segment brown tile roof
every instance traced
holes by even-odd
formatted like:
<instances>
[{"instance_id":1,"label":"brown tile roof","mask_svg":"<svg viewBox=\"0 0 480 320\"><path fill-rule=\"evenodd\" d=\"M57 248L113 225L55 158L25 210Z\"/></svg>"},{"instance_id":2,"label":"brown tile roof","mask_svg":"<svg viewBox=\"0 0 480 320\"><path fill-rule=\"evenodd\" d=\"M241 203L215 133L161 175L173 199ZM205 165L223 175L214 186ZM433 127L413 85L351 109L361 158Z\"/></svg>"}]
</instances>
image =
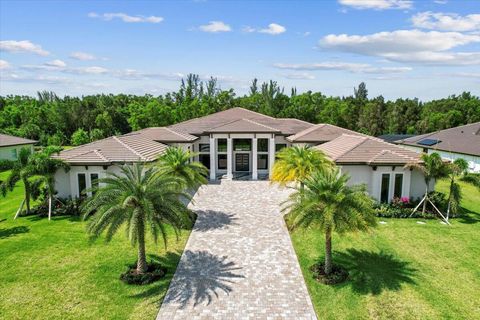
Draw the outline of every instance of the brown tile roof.
<instances>
[{"instance_id":1,"label":"brown tile roof","mask_svg":"<svg viewBox=\"0 0 480 320\"><path fill-rule=\"evenodd\" d=\"M150 127L152 128L147 128L137 131L126 134L125 136L130 136L134 135L141 136L154 141L170 143L173 142L191 142L199 138L198 137L182 132L178 132L170 128L166 127Z\"/></svg>"},{"instance_id":2,"label":"brown tile roof","mask_svg":"<svg viewBox=\"0 0 480 320\"><path fill-rule=\"evenodd\" d=\"M327 156L339 164L358 164L379 165L383 164L390 165L403 165L412 162L420 161L420 154L386 142L377 138L366 136L344 134L339 137L331 141L314 147L314 148L325 152Z\"/></svg>"},{"instance_id":3,"label":"brown tile roof","mask_svg":"<svg viewBox=\"0 0 480 320\"><path fill-rule=\"evenodd\" d=\"M53 156L72 164L97 164L104 165L113 163L134 162L148 162L156 160L169 146L138 135L125 135L123 136L115 136L100 140L91 143L67 150L62 151L59 155Z\"/></svg>"},{"instance_id":4,"label":"brown tile roof","mask_svg":"<svg viewBox=\"0 0 480 320\"><path fill-rule=\"evenodd\" d=\"M11 146L17 145L34 144L38 141L18 137L4 134L0 134L0 147Z\"/></svg>"},{"instance_id":5,"label":"brown tile roof","mask_svg":"<svg viewBox=\"0 0 480 320\"><path fill-rule=\"evenodd\" d=\"M279 119L261 114L247 109L236 107L199 118L193 119L170 126L169 128L173 129L176 131L185 132L194 135L201 135L206 133L213 129L229 124L238 120L250 120L254 122L258 125L263 125L271 128L271 130L275 130L281 134L286 135L290 135L296 133L312 126L310 123L296 119ZM260 127L255 126L255 130ZM244 121L243 124L247 124Z\"/></svg>"},{"instance_id":6,"label":"brown tile roof","mask_svg":"<svg viewBox=\"0 0 480 320\"><path fill-rule=\"evenodd\" d=\"M347 134L363 136L363 134L358 133L354 131L343 128L329 124L318 124L310 127L294 135L287 137L287 140L294 142L325 142L330 141L342 135L343 134Z\"/></svg>"},{"instance_id":7,"label":"brown tile roof","mask_svg":"<svg viewBox=\"0 0 480 320\"><path fill-rule=\"evenodd\" d=\"M395 143L425 148L450 152L459 153L477 156L480 156L480 122L474 123L457 127L443 130L396 141ZM430 146L420 144L418 143L425 139L429 139L440 140L440 142Z\"/></svg>"},{"instance_id":8,"label":"brown tile roof","mask_svg":"<svg viewBox=\"0 0 480 320\"><path fill-rule=\"evenodd\" d=\"M237 133L241 132L244 133L248 132L257 133L280 133L280 130L259 123L249 119L238 119L240 120L235 120L219 126L209 129L204 132L209 133L229 133L227 132Z\"/></svg>"}]
</instances>

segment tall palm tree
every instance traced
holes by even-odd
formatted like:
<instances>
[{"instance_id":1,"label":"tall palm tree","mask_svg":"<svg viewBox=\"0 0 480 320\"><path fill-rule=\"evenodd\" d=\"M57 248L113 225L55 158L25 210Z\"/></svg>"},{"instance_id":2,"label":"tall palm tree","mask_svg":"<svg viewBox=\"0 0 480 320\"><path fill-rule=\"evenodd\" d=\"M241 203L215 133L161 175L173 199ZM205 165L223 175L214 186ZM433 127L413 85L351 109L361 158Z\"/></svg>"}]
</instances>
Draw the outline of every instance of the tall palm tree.
<instances>
[{"instance_id":1,"label":"tall palm tree","mask_svg":"<svg viewBox=\"0 0 480 320\"><path fill-rule=\"evenodd\" d=\"M63 149L60 147L54 147L50 146L50 147L45 148L42 152L34 154L32 157L31 164L32 164L34 173L39 176L37 185L40 184L45 186L48 196L48 219L51 220L52 206L52 200L55 194L55 174L58 170L63 168L65 171L69 171L69 165L60 159L56 159L51 157L52 154L60 152Z\"/></svg>"},{"instance_id":2,"label":"tall palm tree","mask_svg":"<svg viewBox=\"0 0 480 320\"><path fill-rule=\"evenodd\" d=\"M158 165L161 171L173 174L184 179L188 188L194 188L207 183L208 169L201 163L193 160L196 154L177 147L169 147L159 160Z\"/></svg>"},{"instance_id":3,"label":"tall palm tree","mask_svg":"<svg viewBox=\"0 0 480 320\"><path fill-rule=\"evenodd\" d=\"M461 176L465 174L468 168L468 162L462 158L458 158L448 165L449 176L450 182L448 204L446 218L448 221L450 212L457 213L460 207L460 202L462 197L460 185L458 184L457 179Z\"/></svg>"},{"instance_id":4,"label":"tall palm tree","mask_svg":"<svg viewBox=\"0 0 480 320\"><path fill-rule=\"evenodd\" d=\"M24 206L26 205L26 211L28 215L30 212L30 202L32 195L32 183L31 179L34 175L34 169L31 162L32 156L30 148L23 148L19 151L17 159L14 163L13 167L7 179L0 184L0 190L3 196L6 196L7 192L13 190L16 184L20 181L22 181L24 185L24 198L21 203L19 208L16 213L14 219L16 219L22 211Z\"/></svg>"},{"instance_id":5,"label":"tall palm tree","mask_svg":"<svg viewBox=\"0 0 480 320\"><path fill-rule=\"evenodd\" d=\"M332 233L335 232L339 234L356 231L366 231L377 224L373 207L373 200L367 193L364 186L347 187L348 176L340 173L339 168L333 168L332 170L320 171L315 172L308 178L304 180L305 188L299 188L293 193L289 197L283 210L287 212L287 224L292 229L300 227L311 227L316 228L325 234L325 256L324 271L327 275L331 273L332 269Z\"/></svg>"},{"instance_id":6,"label":"tall palm tree","mask_svg":"<svg viewBox=\"0 0 480 320\"><path fill-rule=\"evenodd\" d=\"M171 174L163 172L158 173L158 169L154 168L145 169L140 163L130 166L126 165L121 168L120 174L111 174L97 181L104 186L94 188L94 196L86 200L82 208L85 218L94 213L87 226L87 231L94 240L104 232L106 233L106 240L109 241L122 225L126 224L128 238L132 244L137 246L138 251L137 272L144 273L147 269L145 241L145 234L148 228L155 242L161 237L165 246L167 245L167 236L165 227L167 224L172 226L177 234L181 228L191 226L190 212L182 201L182 198L190 198L183 190L184 183L180 179Z\"/></svg>"},{"instance_id":7,"label":"tall palm tree","mask_svg":"<svg viewBox=\"0 0 480 320\"><path fill-rule=\"evenodd\" d=\"M426 205L427 203L430 183L431 181L447 177L448 173L448 168L446 164L438 153L435 152L431 154L422 153L421 158L422 162L418 163L419 162L410 163L405 166L406 168L415 169L421 172L424 176L426 186L425 195L423 199L423 206L422 213L424 214L426 210Z\"/></svg>"},{"instance_id":8,"label":"tall palm tree","mask_svg":"<svg viewBox=\"0 0 480 320\"><path fill-rule=\"evenodd\" d=\"M285 148L278 152L276 156L277 158L274 164L271 181L277 182L283 185L293 181L300 183L300 187L304 188L304 181L314 172L320 170L324 171L332 167L333 163L329 160L327 158L323 152L311 148L307 146L294 146L287 148Z\"/></svg>"}]
</instances>

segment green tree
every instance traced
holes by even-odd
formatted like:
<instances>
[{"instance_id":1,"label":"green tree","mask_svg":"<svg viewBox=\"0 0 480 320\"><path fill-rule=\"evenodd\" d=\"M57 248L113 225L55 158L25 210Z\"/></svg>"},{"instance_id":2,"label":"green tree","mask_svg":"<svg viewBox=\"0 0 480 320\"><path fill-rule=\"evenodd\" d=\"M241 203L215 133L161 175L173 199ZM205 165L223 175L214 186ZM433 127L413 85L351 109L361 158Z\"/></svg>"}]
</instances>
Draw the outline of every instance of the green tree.
<instances>
[{"instance_id":1,"label":"green tree","mask_svg":"<svg viewBox=\"0 0 480 320\"><path fill-rule=\"evenodd\" d=\"M207 183L208 169L201 163L193 160L196 154L177 147L169 147L166 151L160 158L158 162L158 168L163 172L180 177L184 180L188 188L194 188Z\"/></svg>"},{"instance_id":2,"label":"green tree","mask_svg":"<svg viewBox=\"0 0 480 320\"><path fill-rule=\"evenodd\" d=\"M448 202L446 217L447 221L449 218L450 212L457 214L460 208L460 204L462 197L461 189L460 184L456 181L467 172L468 166L468 162L462 158L458 158L448 165L448 173L450 182Z\"/></svg>"},{"instance_id":3,"label":"green tree","mask_svg":"<svg viewBox=\"0 0 480 320\"><path fill-rule=\"evenodd\" d=\"M292 146L281 150L276 155L277 158L274 164L271 181L280 183L281 185L285 185L289 182L295 182L300 183L300 187L303 189L304 181L309 178L312 173L318 170L324 171L330 169L333 165L331 161L327 159L324 153L318 150L313 149L307 146Z\"/></svg>"},{"instance_id":4,"label":"green tree","mask_svg":"<svg viewBox=\"0 0 480 320\"><path fill-rule=\"evenodd\" d=\"M342 234L346 232L365 231L376 225L375 213L373 209L373 199L368 196L364 186L346 186L349 179L347 175L341 173L337 167L331 170L317 171L304 181L306 188L300 188L289 196L287 204L283 209L288 215L286 220L289 227L293 229L300 227L311 227L317 229L325 234L325 253L324 270L327 275L331 273L332 269L332 233Z\"/></svg>"},{"instance_id":5,"label":"green tree","mask_svg":"<svg viewBox=\"0 0 480 320\"><path fill-rule=\"evenodd\" d=\"M78 146L90 142L90 140L89 136L87 132L81 128L80 128L73 133L71 137L71 144L75 146Z\"/></svg>"},{"instance_id":6,"label":"green tree","mask_svg":"<svg viewBox=\"0 0 480 320\"><path fill-rule=\"evenodd\" d=\"M94 240L105 232L107 241L109 241L122 225L126 224L128 238L138 251L137 272L142 273L147 271L145 233L149 230L155 242L161 237L165 246L167 245L166 225L171 225L178 234L180 229L191 225L191 214L182 200L184 198L189 200L189 195L184 192L182 179L171 174L160 172L155 168L146 169L139 163L132 166L122 166L120 174L110 174L105 178L99 179L99 183L103 185L101 188L97 187L92 190L94 196L87 199L82 207L85 217L94 213L87 225L87 231Z\"/></svg>"}]
</instances>

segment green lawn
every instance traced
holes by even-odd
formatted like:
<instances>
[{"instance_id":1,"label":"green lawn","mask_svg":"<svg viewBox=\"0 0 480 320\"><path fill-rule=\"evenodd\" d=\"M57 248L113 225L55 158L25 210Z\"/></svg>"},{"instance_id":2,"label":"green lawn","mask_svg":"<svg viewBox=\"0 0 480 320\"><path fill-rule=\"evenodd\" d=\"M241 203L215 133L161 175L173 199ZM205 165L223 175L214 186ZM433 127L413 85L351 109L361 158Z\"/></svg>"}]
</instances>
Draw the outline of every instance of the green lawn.
<instances>
[{"instance_id":1,"label":"green lawn","mask_svg":"<svg viewBox=\"0 0 480 320\"><path fill-rule=\"evenodd\" d=\"M342 237L335 235L333 240L334 262L347 266L350 272L350 278L346 283L335 286L329 286L318 283L312 277L309 267L324 256L324 242L323 235L313 230L298 230L292 233L292 240L318 317L322 319L359 319L363 318L384 319L480 319L480 192L473 187L462 184L465 198L462 204L469 214L463 218L453 219L451 228L442 224L437 220L427 220L425 225L418 224L419 219L381 219L388 224L381 224L370 234L350 234ZM448 185L442 181L437 185L437 190L445 192Z\"/></svg>"},{"instance_id":2,"label":"green lawn","mask_svg":"<svg viewBox=\"0 0 480 320\"><path fill-rule=\"evenodd\" d=\"M120 232L109 245L100 240L90 245L85 232L85 223L74 218L66 217L55 217L50 221L32 216L12 219L22 199L23 187L19 186L5 198L0 198L0 319L154 319L165 294L189 234L186 230L177 242L171 229L167 252L160 243L157 247L150 241L147 245L147 251L153 259L161 261L169 270L167 277L163 280L147 286L129 286L119 281L119 275L126 269L126 265L136 261L136 251L126 239L124 232ZM0 173L0 181L6 174Z\"/></svg>"}]
</instances>

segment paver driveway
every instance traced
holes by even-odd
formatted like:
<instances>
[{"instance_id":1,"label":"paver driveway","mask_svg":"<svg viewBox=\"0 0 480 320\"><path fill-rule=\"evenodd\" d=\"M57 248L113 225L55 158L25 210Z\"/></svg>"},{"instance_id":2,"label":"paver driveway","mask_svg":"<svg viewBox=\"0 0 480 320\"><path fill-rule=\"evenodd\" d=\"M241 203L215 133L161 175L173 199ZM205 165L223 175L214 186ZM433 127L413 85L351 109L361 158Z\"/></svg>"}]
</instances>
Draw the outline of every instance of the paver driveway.
<instances>
[{"instance_id":1,"label":"paver driveway","mask_svg":"<svg viewBox=\"0 0 480 320\"><path fill-rule=\"evenodd\" d=\"M273 187L266 181L224 181L220 184L213 184L202 187L195 196L192 207L198 214L197 220L159 313L157 319L316 319L314 311L287 230L280 212L280 203L287 198L289 190Z\"/></svg>"}]
</instances>

